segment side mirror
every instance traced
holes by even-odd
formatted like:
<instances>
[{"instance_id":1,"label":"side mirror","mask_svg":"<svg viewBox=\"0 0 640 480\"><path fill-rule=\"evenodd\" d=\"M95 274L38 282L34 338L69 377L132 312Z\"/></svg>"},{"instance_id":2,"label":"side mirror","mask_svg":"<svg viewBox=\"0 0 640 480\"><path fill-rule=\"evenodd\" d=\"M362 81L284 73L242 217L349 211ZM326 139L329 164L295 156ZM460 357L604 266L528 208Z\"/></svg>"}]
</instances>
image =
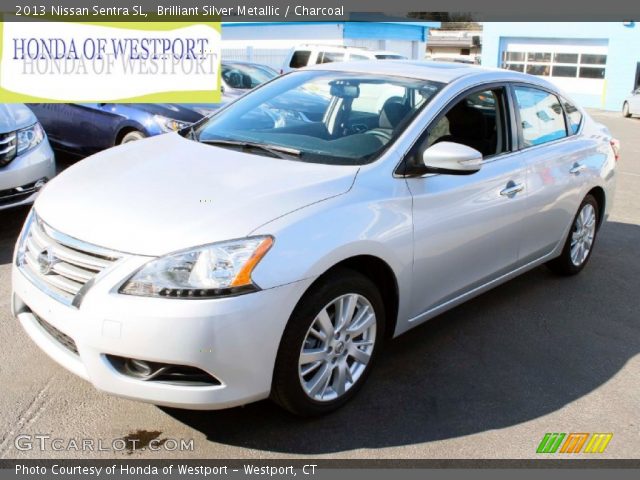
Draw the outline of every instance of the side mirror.
<instances>
[{"instance_id":1,"label":"side mirror","mask_svg":"<svg viewBox=\"0 0 640 480\"><path fill-rule=\"evenodd\" d=\"M436 173L456 175L466 175L475 173L480 170L483 156L480 152L470 147L461 144L443 141L432 145L423 152L422 158L423 162L429 173Z\"/></svg>"}]
</instances>

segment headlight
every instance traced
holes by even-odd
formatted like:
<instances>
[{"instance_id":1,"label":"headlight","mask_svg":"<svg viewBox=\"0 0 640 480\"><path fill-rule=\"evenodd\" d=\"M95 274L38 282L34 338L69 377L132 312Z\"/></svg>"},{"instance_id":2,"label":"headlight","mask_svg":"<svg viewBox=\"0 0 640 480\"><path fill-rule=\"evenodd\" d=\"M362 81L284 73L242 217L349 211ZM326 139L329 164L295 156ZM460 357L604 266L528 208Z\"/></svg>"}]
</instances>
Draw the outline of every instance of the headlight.
<instances>
[{"instance_id":1,"label":"headlight","mask_svg":"<svg viewBox=\"0 0 640 480\"><path fill-rule=\"evenodd\" d=\"M189 125L189 123L177 120L159 115L155 115L154 120L156 121L163 131L167 132L171 132L183 129Z\"/></svg>"},{"instance_id":2,"label":"headlight","mask_svg":"<svg viewBox=\"0 0 640 480\"><path fill-rule=\"evenodd\" d=\"M251 280L252 271L273 244L273 238L269 236L259 236L208 245L169 255L150 261L134 274L120 289L120 293L141 296L191 298L209 298L250 292L259 289Z\"/></svg>"},{"instance_id":3,"label":"headlight","mask_svg":"<svg viewBox=\"0 0 640 480\"><path fill-rule=\"evenodd\" d=\"M43 129L39 123L35 123L34 125L17 131L17 155L20 155L34 148L42 142L45 137L45 134Z\"/></svg>"}]
</instances>

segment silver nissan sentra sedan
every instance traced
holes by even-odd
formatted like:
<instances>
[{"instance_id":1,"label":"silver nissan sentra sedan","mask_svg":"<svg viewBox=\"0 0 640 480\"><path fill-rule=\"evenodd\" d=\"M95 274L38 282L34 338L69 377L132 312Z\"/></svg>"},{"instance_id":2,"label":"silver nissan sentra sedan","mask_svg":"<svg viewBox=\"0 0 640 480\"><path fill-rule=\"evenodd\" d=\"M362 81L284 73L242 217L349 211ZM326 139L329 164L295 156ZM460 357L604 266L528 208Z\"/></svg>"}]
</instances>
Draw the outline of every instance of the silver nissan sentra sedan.
<instances>
[{"instance_id":1,"label":"silver nissan sentra sedan","mask_svg":"<svg viewBox=\"0 0 640 480\"><path fill-rule=\"evenodd\" d=\"M44 188L24 226L14 254L12 310L35 343L59 363L105 392L151 403L184 408L219 409L270 397L296 415L315 415L332 411L351 399L366 380L385 338L397 336L454 306L543 263L560 275L575 275L587 265L600 227L611 210L618 146L607 130L546 80L518 73L463 65L403 61L363 62L320 65L288 74L263 85L207 119L184 130L109 149L71 167ZM305 108L294 101L286 109L269 107L291 90L323 99L325 113L313 118L295 113Z\"/></svg>"}]
</instances>

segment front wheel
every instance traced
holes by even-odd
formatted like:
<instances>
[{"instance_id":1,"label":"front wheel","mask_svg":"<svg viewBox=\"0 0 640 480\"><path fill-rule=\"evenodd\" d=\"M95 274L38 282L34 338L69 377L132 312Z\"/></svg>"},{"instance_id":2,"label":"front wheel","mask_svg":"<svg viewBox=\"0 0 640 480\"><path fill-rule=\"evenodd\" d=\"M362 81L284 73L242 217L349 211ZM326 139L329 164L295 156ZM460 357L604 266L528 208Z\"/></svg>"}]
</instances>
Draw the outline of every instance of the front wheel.
<instances>
[{"instance_id":1,"label":"front wheel","mask_svg":"<svg viewBox=\"0 0 640 480\"><path fill-rule=\"evenodd\" d=\"M277 357L272 388L272 398L284 408L297 415L310 416L325 414L337 409L354 396L366 380L383 339L385 326L385 316L382 298L375 284L365 276L348 269L339 269L325 276L305 294L294 311L284 332Z\"/></svg>"},{"instance_id":2,"label":"front wheel","mask_svg":"<svg viewBox=\"0 0 640 480\"><path fill-rule=\"evenodd\" d=\"M134 130L125 134L122 139L120 143L124 144L139 140L146 138L145 134L139 131L135 130Z\"/></svg>"},{"instance_id":3,"label":"front wheel","mask_svg":"<svg viewBox=\"0 0 640 480\"><path fill-rule=\"evenodd\" d=\"M561 255L547 264L550 269L556 273L563 275L574 275L580 272L586 265L591 255L596 237L599 218L600 213L598 203L592 195L587 195L580 206L573 222L571 230L566 241Z\"/></svg>"},{"instance_id":4,"label":"front wheel","mask_svg":"<svg viewBox=\"0 0 640 480\"><path fill-rule=\"evenodd\" d=\"M630 114L629 106L627 102L624 102L622 112L624 117L627 118L631 117L631 112Z\"/></svg>"}]
</instances>

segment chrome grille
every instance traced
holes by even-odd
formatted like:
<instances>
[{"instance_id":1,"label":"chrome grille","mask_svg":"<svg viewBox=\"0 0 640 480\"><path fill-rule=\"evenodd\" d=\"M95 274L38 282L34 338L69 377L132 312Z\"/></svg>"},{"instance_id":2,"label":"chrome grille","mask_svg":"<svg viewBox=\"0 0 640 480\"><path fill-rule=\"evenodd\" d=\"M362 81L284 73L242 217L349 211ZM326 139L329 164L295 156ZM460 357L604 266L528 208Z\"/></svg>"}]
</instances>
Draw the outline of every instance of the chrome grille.
<instances>
[{"instance_id":1,"label":"chrome grille","mask_svg":"<svg viewBox=\"0 0 640 480\"><path fill-rule=\"evenodd\" d=\"M113 264L120 256L115 252L85 243L55 231L33 214L28 223L26 232L18 252L18 264L24 273L38 286L53 297L65 304L78 306L78 300L91 285L96 276Z\"/></svg>"},{"instance_id":2,"label":"chrome grille","mask_svg":"<svg viewBox=\"0 0 640 480\"><path fill-rule=\"evenodd\" d=\"M8 133L0 134L0 167L5 166L15 158L17 151L17 141L16 132L10 132Z\"/></svg>"}]
</instances>

